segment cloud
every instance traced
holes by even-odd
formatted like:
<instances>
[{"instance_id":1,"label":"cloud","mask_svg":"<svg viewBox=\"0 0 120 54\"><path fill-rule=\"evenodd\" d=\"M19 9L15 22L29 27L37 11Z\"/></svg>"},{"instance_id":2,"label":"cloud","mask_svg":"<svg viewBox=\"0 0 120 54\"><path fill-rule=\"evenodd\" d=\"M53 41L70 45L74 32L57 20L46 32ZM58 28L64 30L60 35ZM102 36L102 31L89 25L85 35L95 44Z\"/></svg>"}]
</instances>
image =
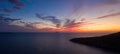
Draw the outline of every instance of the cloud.
<instances>
[{"instance_id":1,"label":"cloud","mask_svg":"<svg viewBox=\"0 0 120 54\"><path fill-rule=\"evenodd\" d=\"M25 4L20 0L7 0L12 4L14 4L18 6L24 6Z\"/></svg>"},{"instance_id":2,"label":"cloud","mask_svg":"<svg viewBox=\"0 0 120 54\"><path fill-rule=\"evenodd\" d=\"M30 30L26 28L28 27L24 28L26 27L22 27L16 24L18 23L15 22L18 22L23 19L18 19L12 18L10 17L10 13L15 12L13 11L20 10L24 5L24 3L19 0L8 0L4 2L10 2L5 4L8 5L10 4L8 3L12 3L9 5L13 5L13 8L9 9L11 8L4 7L0 7L0 12L4 12L2 13L0 13L0 31L7 31L5 32L13 31L17 31L15 32L20 31ZM5 1L1 0L0 1L0 3ZM7 14L2 14L5 13ZM28 24L27 26L29 26Z\"/></svg>"},{"instance_id":3,"label":"cloud","mask_svg":"<svg viewBox=\"0 0 120 54\"><path fill-rule=\"evenodd\" d=\"M24 5L24 3L20 0L9 0L3 1L5 0L0 0L0 3L2 5L1 3L4 2L2 3L6 2L8 3L5 3L5 5L10 5L14 8L8 8L7 6L1 7L0 8L0 13L1 11L0 16L0 31L7 31L5 32L13 31L17 31L15 32L19 31L23 31L28 30L30 29L27 29L27 26L25 30L25 28L18 25L17 24L16 22L18 22L22 20L22 19L11 18L10 15L10 13L15 12L13 11L20 10ZM9 4L9 3L10 3L11 4Z\"/></svg>"},{"instance_id":4,"label":"cloud","mask_svg":"<svg viewBox=\"0 0 120 54\"><path fill-rule=\"evenodd\" d=\"M99 4L110 5L119 4L120 2L120 0L95 0L101 3Z\"/></svg>"},{"instance_id":5,"label":"cloud","mask_svg":"<svg viewBox=\"0 0 120 54\"><path fill-rule=\"evenodd\" d=\"M41 29L40 30L40 31L45 32L55 32L56 29L52 28L43 28Z\"/></svg>"},{"instance_id":6,"label":"cloud","mask_svg":"<svg viewBox=\"0 0 120 54\"><path fill-rule=\"evenodd\" d=\"M9 25L14 22L17 21L22 20L20 19L13 19L9 17L4 14L1 14L0 19L0 24L3 25L4 24Z\"/></svg>"},{"instance_id":7,"label":"cloud","mask_svg":"<svg viewBox=\"0 0 120 54\"><path fill-rule=\"evenodd\" d=\"M11 10L6 8L2 8L3 12L5 12L10 13L14 11Z\"/></svg>"},{"instance_id":8,"label":"cloud","mask_svg":"<svg viewBox=\"0 0 120 54\"><path fill-rule=\"evenodd\" d=\"M65 22L63 26L63 27L67 27L75 24L75 18L74 20L66 19L65 18Z\"/></svg>"},{"instance_id":9,"label":"cloud","mask_svg":"<svg viewBox=\"0 0 120 54\"><path fill-rule=\"evenodd\" d=\"M20 0L7 0L8 4L7 2L6 5L9 5L9 2L11 6L12 4L13 8L9 9L11 8L4 7L0 7L1 9L0 10L4 12L9 13L13 12L17 10L19 10L23 8L24 5L25 7L25 3ZM2 2L4 1L0 1L0 3Z\"/></svg>"},{"instance_id":10,"label":"cloud","mask_svg":"<svg viewBox=\"0 0 120 54\"><path fill-rule=\"evenodd\" d=\"M41 22L28 22L20 21L18 22L24 25L24 27L32 29L36 29L35 25L37 24L41 24Z\"/></svg>"},{"instance_id":11,"label":"cloud","mask_svg":"<svg viewBox=\"0 0 120 54\"><path fill-rule=\"evenodd\" d=\"M0 23L0 32L39 32L41 30L35 29L30 29L28 28L15 25L10 25L6 24L2 25Z\"/></svg>"},{"instance_id":12,"label":"cloud","mask_svg":"<svg viewBox=\"0 0 120 54\"><path fill-rule=\"evenodd\" d=\"M0 14L0 17L7 16L11 16L8 14Z\"/></svg>"},{"instance_id":13,"label":"cloud","mask_svg":"<svg viewBox=\"0 0 120 54\"><path fill-rule=\"evenodd\" d=\"M97 5L112 5L119 4L120 2L120 0L89 0L96 3L95 4L97 3Z\"/></svg>"},{"instance_id":14,"label":"cloud","mask_svg":"<svg viewBox=\"0 0 120 54\"><path fill-rule=\"evenodd\" d=\"M69 19L71 18L67 19L63 19L63 20L58 19L54 16L47 16L40 14L36 13L36 17L37 17L42 20L45 21L49 21L56 25L57 28L60 28L73 26L79 26L77 25L82 24L85 19L86 18L82 18L81 21L82 22L75 22L78 20L74 19ZM62 25L62 23L63 23L63 24Z\"/></svg>"},{"instance_id":15,"label":"cloud","mask_svg":"<svg viewBox=\"0 0 120 54\"><path fill-rule=\"evenodd\" d=\"M22 7L14 6L13 9L16 10L20 10L21 8Z\"/></svg>"},{"instance_id":16,"label":"cloud","mask_svg":"<svg viewBox=\"0 0 120 54\"><path fill-rule=\"evenodd\" d=\"M44 24L43 22L25 22L21 20L23 19L19 19L11 18L9 15L5 14L0 14L0 27L1 25L0 30L1 30L0 33L1 31L12 32L53 32L58 31L57 28L67 28L65 30L69 28L70 29L74 27L76 27L84 25L84 22L76 22L76 20L74 19L65 19L64 25L62 27L61 25L61 23L62 21L53 16L45 16L43 17L42 15L40 19L49 21L53 22L56 26L56 28L48 27L43 28L39 29L35 27L37 26L35 25ZM57 25L60 26L61 26L61 27L57 27ZM56 21L58 20L61 22ZM59 23L60 25L58 25Z\"/></svg>"},{"instance_id":17,"label":"cloud","mask_svg":"<svg viewBox=\"0 0 120 54\"><path fill-rule=\"evenodd\" d=\"M110 5L115 4L119 4L120 2L120 0L104 0L105 5L106 4L110 4L108 5L112 4Z\"/></svg>"},{"instance_id":18,"label":"cloud","mask_svg":"<svg viewBox=\"0 0 120 54\"><path fill-rule=\"evenodd\" d=\"M56 18L55 16L44 16L37 13L36 12L36 17L37 17L42 20L47 21L49 21L56 25L56 27L60 27L61 25L61 20Z\"/></svg>"},{"instance_id":19,"label":"cloud","mask_svg":"<svg viewBox=\"0 0 120 54\"><path fill-rule=\"evenodd\" d=\"M7 21L15 22L14 21L22 20L20 19L16 19L6 18L2 20Z\"/></svg>"},{"instance_id":20,"label":"cloud","mask_svg":"<svg viewBox=\"0 0 120 54\"><path fill-rule=\"evenodd\" d=\"M83 21L87 20L84 18L80 18L82 19L78 22L77 23L77 19L72 19L68 18L70 19L65 19L65 21L63 25L63 27L68 27L73 26L77 26L83 23L87 23Z\"/></svg>"},{"instance_id":21,"label":"cloud","mask_svg":"<svg viewBox=\"0 0 120 54\"><path fill-rule=\"evenodd\" d=\"M94 8L100 9L98 8L106 8L108 11L108 7L109 9L113 9L114 6L118 6L118 8L120 4L120 0L89 0L91 2L89 3L93 5L89 8L95 9ZM87 1L88 1L88 0L87 0Z\"/></svg>"},{"instance_id":22,"label":"cloud","mask_svg":"<svg viewBox=\"0 0 120 54\"><path fill-rule=\"evenodd\" d=\"M4 14L0 14L0 32L36 32L41 31L37 29L33 26L36 24L41 24L39 22L35 22L31 23L32 22L25 22L21 20L23 19L14 19L10 17L8 16L10 15ZM19 23L24 25L25 26L20 26Z\"/></svg>"},{"instance_id":23,"label":"cloud","mask_svg":"<svg viewBox=\"0 0 120 54\"><path fill-rule=\"evenodd\" d=\"M3 31L10 32L8 31L16 32L14 31L19 32L53 32L57 31L57 28L64 28L68 29L69 28L70 29L76 27L81 26L85 24L84 22L76 22L76 20L74 19L65 19L64 25L61 27L54 28L48 27L43 28L39 29L36 28L37 23L38 25L41 24L45 24L41 22L25 22L21 20L23 19L14 19L10 17L8 16L10 15L4 14L0 14L0 24L1 28L0 26L1 31L0 32ZM39 19L50 21L54 23L55 25L59 25L56 23L58 19L52 16L43 16L45 17L40 16L43 17ZM60 23L63 21L59 20L61 22L57 22L61 25ZM22 27L21 25L22 23Z\"/></svg>"},{"instance_id":24,"label":"cloud","mask_svg":"<svg viewBox=\"0 0 120 54\"><path fill-rule=\"evenodd\" d=\"M116 13L114 13L107 15L96 18L99 19L110 17L113 16L120 15L120 12Z\"/></svg>"}]
</instances>

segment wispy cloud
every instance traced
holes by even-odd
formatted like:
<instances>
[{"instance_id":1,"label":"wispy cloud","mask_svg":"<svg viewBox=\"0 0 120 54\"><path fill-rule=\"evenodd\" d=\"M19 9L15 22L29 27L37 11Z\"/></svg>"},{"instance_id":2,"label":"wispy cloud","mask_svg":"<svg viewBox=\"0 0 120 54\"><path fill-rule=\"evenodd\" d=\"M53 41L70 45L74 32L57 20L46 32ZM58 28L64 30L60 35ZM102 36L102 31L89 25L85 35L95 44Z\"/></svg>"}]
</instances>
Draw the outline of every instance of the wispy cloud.
<instances>
[{"instance_id":1,"label":"wispy cloud","mask_svg":"<svg viewBox=\"0 0 120 54\"><path fill-rule=\"evenodd\" d=\"M65 19L61 20L57 18L54 16L46 16L38 14L35 15L40 19L44 21L49 21L56 25L56 28L68 28L77 27L77 26L85 24L87 22L83 22L87 19L83 18L82 18L80 22L77 22L77 19L73 19L69 18L70 19Z\"/></svg>"},{"instance_id":2,"label":"wispy cloud","mask_svg":"<svg viewBox=\"0 0 120 54\"><path fill-rule=\"evenodd\" d=\"M115 4L120 4L120 0L104 0L105 5L106 4L110 4L108 5L112 4L110 5Z\"/></svg>"},{"instance_id":3,"label":"wispy cloud","mask_svg":"<svg viewBox=\"0 0 120 54\"><path fill-rule=\"evenodd\" d=\"M65 21L62 27L58 27L54 28L47 27L39 29L35 27L37 26L34 25L41 24L45 24L41 22L25 22L21 20L23 19L14 19L10 17L8 16L10 15L4 14L0 14L1 15L0 18L0 23L1 29L0 27L1 31L9 31L7 32L11 31L24 32L28 32L35 31L39 32L37 31L42 32L53 32L58 31L55 29L60 28L64 28L64 30L68 29L72 29L72 28L76 27L80 26L79 27L83 25L85 25L86 22L76 22L76 20L70 19L65 19ZM58 24L55 24L55 21L54 24L56 25ZM51 20L50 20L51 22L53 21ZM21 26L22 23L23 26ZM46 20L45 18L44 20ZM47 20L48 20L48 19L47 18ZM62 21L60 23L63 21L59 20ZM15 23L15 24L14 25L14 23Z\"/></svg>"},{"instance_id":4,"label":"wispy cloud","mask_svg":"<svg viewBox=\"0 0 120 54\"><path fill-rule=\"evenodd\" d=\"M11 10L6 8L2 8L3 12L5 12L10 13L14 11Z\"/></svg>"},{"instance_id":5,"label":"wispy cloud","mask_svg":"<svg viewBox=\"0 0 120 54\"><path fill-rule=\"evenodd\" d=\"M41 30L39 30L33 25L40 24L40 22L32 22L34 23L30 22L26 22L22 21L22 19L17 18L19 19L11 18L9 15L5 14L0 14L0 33L1 31L4 32L36 32L37 30L37 32ZM19 25L21 24L25 26L23 26Z\"/></svg>"},{"instance_id":6,"label":"wispy cloud","mask_svg":"<svg viewBox=\"0 0 120 54\"><path fill-rule=\"evenodd\" d=\"M97 2L97 5L115 5L115 4L120 4L120 0L93 0L93 2ZM92 1L92 0L91 0Z\"/></svg>"},{"instance_id":7,"label":"wispy cloud","mask_svg":"<svg viewBox=\"0 0 120 54\"><path fill-rule=\"evenodd\" d=\"M60 27L61 25L61 20L57 18L54 16L44 16L37 13L36 12L36 17L37 17L42 20L47 21L49 21L56 25L56 27Z\"/></svg>"},{"instance_id":8,"label":"wispy cloud","mask_svg":"<svg viewBox=\"0 0 120 54\"><path fill-rule=\"evenodd\" d=\"M120 12L116 13L114 13L103 16L96 18L98 19L107 18L108 17L120 15Z\"/></svg>"},{"instance_id":9,"label":"wispy cloud","mask_svg":"<svg viewBox=\"0 0 120 54\"><path fill-rule=\"evenodd\" d=\"M35 25L37 24L41 24L41 22L29 22L19 21L18 23L25 25L22 27L24 27L32 29L36 29Z\"/></svg>"},{"instance_id":10,"label":"wispy cloud","mask_svg":"<svg viewBox=\"0 0 120 54\"><path fill-rule=\"evenodd\" d=\"M20 10L21 8L22 7L14 6L13 9L16 10Z\"/></svg>"},{"instance_id":11,"label":"wispy cloud","mask_svg":"<svg viewBox=\"0 0 120 54\"><path fill-rule=\"evenodd\" d=\"M65 19L65 23L64 23L63 27L68 27L77 23L75 23L76 20L75 19L71 20L69 19Z\"/></svg>"},{"instance_id":12,"label":"wispy cloud","mask_svg":"<svg viewBox=\"0 0 120 54\"><path fill-rule=\"evenodd\" d=\"M20 19L13 19L8 16L4 15L6 14L1 14L0 17L0 23L3 24L7 24L8 25L16 21L22 20Z\"/></svg>"}]
</instances>

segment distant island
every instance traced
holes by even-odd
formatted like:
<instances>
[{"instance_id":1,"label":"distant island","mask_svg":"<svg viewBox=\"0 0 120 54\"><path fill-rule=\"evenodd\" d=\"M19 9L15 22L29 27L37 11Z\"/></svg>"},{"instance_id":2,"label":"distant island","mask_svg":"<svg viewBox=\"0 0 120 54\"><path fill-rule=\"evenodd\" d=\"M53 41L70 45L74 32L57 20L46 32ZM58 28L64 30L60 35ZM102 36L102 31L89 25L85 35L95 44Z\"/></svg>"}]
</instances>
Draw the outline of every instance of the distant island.
<instances>
[{"instance_id":1,"label":"distant island","mask_svg":"<svg viewBox=\"0 0 120 54\"><path fill-rule=\"evenodd\" d=\"M74 38L69 41L71 41L75 43L88 45L89 46L100 48L106 50L116 52L120 52L120 32L117 33L106 35L99 37L95 37L81 38Z\"/></svg>"}]
</instances>

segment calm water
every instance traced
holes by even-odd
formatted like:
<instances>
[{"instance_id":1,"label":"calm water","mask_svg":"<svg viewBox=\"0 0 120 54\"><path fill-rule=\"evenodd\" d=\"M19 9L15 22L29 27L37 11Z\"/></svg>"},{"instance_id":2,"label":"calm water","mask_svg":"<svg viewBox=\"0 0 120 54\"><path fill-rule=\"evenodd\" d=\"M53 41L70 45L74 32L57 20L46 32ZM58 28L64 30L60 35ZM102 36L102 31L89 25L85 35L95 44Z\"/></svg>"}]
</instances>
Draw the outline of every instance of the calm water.
<instances>
[{"instance_id":1,"label":"calm water","mask_svg":"<svg viewBox=\"0 0 120 54\"><path fill-rule=\"evenodd\" d=\"M116 54L114 53L113 53L101 50L102 49L92 48L92 47L80 44L73 43L69 41L70 39L83 36L88 35L90 34L68 34L52 33L16 33L12 34L6 33L3 34L2 32L0 35L0 54Z\"/></svg>"}]
</instances>

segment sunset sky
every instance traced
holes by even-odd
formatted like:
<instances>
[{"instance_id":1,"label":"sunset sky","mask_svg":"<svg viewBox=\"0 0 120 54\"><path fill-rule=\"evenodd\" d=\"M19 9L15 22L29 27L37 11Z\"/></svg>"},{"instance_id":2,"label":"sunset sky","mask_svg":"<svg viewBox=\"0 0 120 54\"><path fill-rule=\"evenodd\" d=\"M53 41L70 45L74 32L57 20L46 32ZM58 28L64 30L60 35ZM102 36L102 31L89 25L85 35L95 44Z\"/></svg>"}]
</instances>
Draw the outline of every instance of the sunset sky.
<instances>
[{"instance_id":1,"label":"sunset sky","mask_svg":"<svg viewBox=\"0 0 120 54\"><path fill-rule=\"evenodd\" d=\"M0 0L0 32L116 32L120 31L120 0Z\"/></svg>"}]
</instances>

